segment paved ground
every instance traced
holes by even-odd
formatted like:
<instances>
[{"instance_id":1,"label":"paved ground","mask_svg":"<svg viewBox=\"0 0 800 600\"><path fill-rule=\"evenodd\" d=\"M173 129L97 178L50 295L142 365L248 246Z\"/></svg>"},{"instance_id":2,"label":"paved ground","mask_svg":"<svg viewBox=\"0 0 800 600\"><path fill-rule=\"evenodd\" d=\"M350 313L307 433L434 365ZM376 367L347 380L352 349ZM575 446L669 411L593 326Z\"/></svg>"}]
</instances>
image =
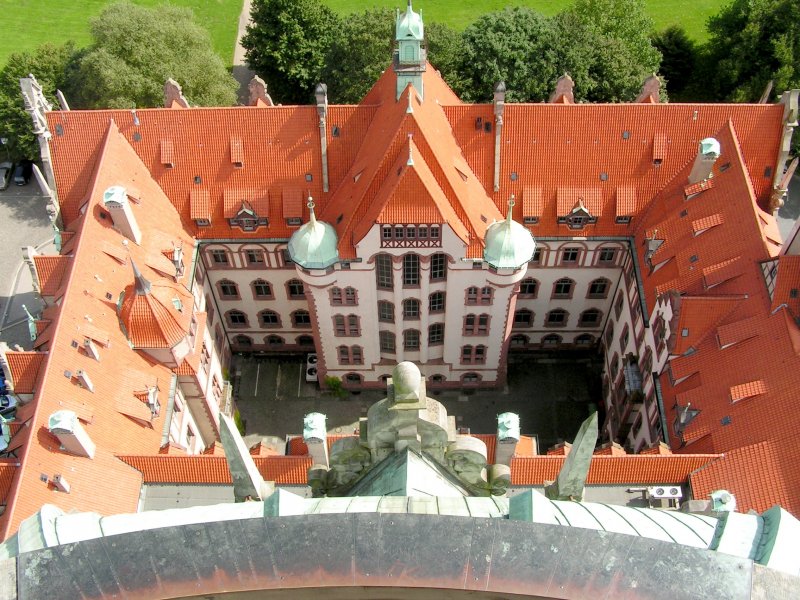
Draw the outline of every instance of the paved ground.
<instances>
[{"instance_id":1,"label":"paved ground","mask_svg":"<svg viewBox=\"0 0 800 600\"><path fill-rule=\"evenodd\" d=\"M240 104L247 104L249 97L248 85L254 74L247 66L245 60L245 52L240 43L242 37L250 20L251 0L243 0L243 7L239 17L237 40L234 50L232 74L235 79L239 82L240 86L238 97Z\"/></svg>"},{"instance_id":2,"label":"paved ground","mask_svg":"<svg viewBox=\"0 0 800 600\"><path fill-rule=\"evenodd\" d=\"M496 429L496 415L508 411L520 414L523 433L538 436L540 448L547 448L562 439L572 439L581 423L599 399L599 372L587 361L560 360L545 362L526 362L509 366L509 385L505 391L477 392L467 397L454 391L428 394L443 403L449 414L455 416L458 427L468 427L474 433L494 433ZM232 372L239 373L237 404L245 424L248 442L255 443L259 438L273 436L281 438L302 432L303 416L311 411L326 414L330 433L353 433L360 417L366 416L368 407L385 396L384 392L367 392L338 399L319 391L316 385L301 380L304 362L263 358L241 358Z\"/></svg>"},{"instance_id":3,"label":"paved ground","mask_svg":"<svg viewBox=\"0 0 800 600\"><path fill-rule=\"evenodd\" d=\"M43 252L48 253L55 252L52 242L52 229L45 211L45 202L36 183L32 180L27 186L10 186L6 191L0 191L0 238L3 242L0 246L0 340L6 342L12 347L17 344L29 350L31 346L25 314L22 308L23 303L35 316L42 310L42 304L33 291L31 273L22 261L21 247L31 244Z\"/></svg>"}]
</instances>

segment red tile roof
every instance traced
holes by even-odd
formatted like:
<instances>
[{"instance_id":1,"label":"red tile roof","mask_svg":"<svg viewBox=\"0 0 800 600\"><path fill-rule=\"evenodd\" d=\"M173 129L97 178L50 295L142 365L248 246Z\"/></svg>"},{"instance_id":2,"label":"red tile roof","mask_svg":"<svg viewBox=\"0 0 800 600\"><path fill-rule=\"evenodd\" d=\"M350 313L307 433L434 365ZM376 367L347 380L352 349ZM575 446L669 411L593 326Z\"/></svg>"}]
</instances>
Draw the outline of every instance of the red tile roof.
<instances>
[{"instance_id":1,"label":"red tile roof","mask_svg":"<svg viewBox=\"0 0 800 600\"><path fill-rule=\"evenodd\" d=\"M34 392L36 388L36 384L40 377L40 370L45 361L47 354L40 352L21 352L11 351L7 353L7 359L11 377L14 384L14 389L15 393L24 394L30 394Z\"/></svg>"},{"instance_id":2,"label":"red tile roof","mask_svg":"<svg viewBox=\"0 0 800 600\"><path fill-rule=\"evenodd\" d=\"M151 281L149 293L143 294L137 292L136 285L133 281L125 288L125 294L120 309L120 320L124 325L130 342L136 348L171 348L188 334L192 318L193 296L183 285L172 282L163 277Z\"/></svg>"},{"instance_id":3,"label":"red tile roof","mask_svg":"<svg viewBox=\"0 0 800 600\"><path fill-rule=\"evenodd\" d=\"M737 502L737 511L744 512L751 510L761 512L777 504L795 514L800 513L800 484L800 467L797 460L796 445L793 438L785 438L777 440L769 440L737 448L725 453L724 457L711 462L691 475L690 480L693 496L698 499L707 498L713 490L726 489L735 495Z\"/></svg>"},{"instance_id":4,"label":"red tile roof","mask_svg":"<svg viewBox=\"0 0 800 600\"><path fill-rule=\"evenodd\" d=\"M224 456L180 456L158 455L136 456L119 456L120 460L141 472L144 484L164 483L185 484L231 484L230 474ZM307 485L307 471L312 465L311 458L304 456L254 456L253 461L264 479L284 485Z\"/></svg>"},{"instance_id":5,"label":"red tile roof","mask_svg":"<svg viewBox=\"0 0 800 600\"><path fill-rule=\"evenodd\" d=\"M128 252L147 278L155 281L160 275L146 265L146 259L175 243L191 249L194 242L185 231L179 215L124 136L105 120L102 143L93 142L97 149L86 164L87 156L65 155L57 170L69 178L79 178L84 183L79 192L66 184L63 192L79 194L82 202L88 200L84 214L70 223L70 209L64 213L68 229L76 232L71 241L74 256L63 279L64 296L60 306L44 311L53 322L47 329L51 336L48 355L24 360L43 362L40 376L34 387L29 369L25 385L37 393L31 403L17 411L18 420L29 419L29 426L21 428L11 441L17 447L21 464L16 470L8 496L8 506L0 518L0 536L4 539L17 530L20 521L34 513L45 503L53 503L65 510L87 510L106 515L137 510L142 475L113 456L118 453L136 454L155 453L161 445L166 409L145 425L118 412L116 398L131 397L153 385L159 385L161 405L166 407L172 372L138 352L132 351L120 326L115 307L105 299L108 293L114 299L134 280L130 269L103 250L106 244L122 248L123 235L113 228L109 218L101 218L103 192L113 184L138 189L142 200L130 206L142 232L142 245L128 244ZM65 407L76 412L87 435L98 446L93 459L66 454L47 428L50 414ZM71 485L70 494L56 493L39 476L63 474ZM93 381L94 391L78 386L74 377L66 378L64 372L74 373L83 369ZM86 337L98 344L100 362L80 350ZM113 493L97 493L104 485L113 487ZM86 131L89 140L95 133Z\"/></svg>"},{"instance_id":6,"label":"red tile roof","mask_svg":"<svg viewBox=\"0 0 800 600\"><path fill-rule=\"evenodd\" d=\"M718 458L716 454L690 455L671 454L673 455L629 455L625 456L593 455L586 483L590 485L603 485L681 483L688 481L690 474L694 471ZM511 481L513 485L542 485L544 481L554 481L566 457L552 455L525 458L517 457L512 460L512 474Z\"/></svg>"},{"instance_id":7,"label":"red tile roof","mask_svg":"<svg viewBox=\"0 0 800 600\"><path fill-rule=\"evenodd\" d=\"M54 296L61 287L63 279L71 260L71 257L58 255L51 256L47 255L34 255L33 259L36 268L40 293L45 296Z\"/></svg>"}]
</instances>

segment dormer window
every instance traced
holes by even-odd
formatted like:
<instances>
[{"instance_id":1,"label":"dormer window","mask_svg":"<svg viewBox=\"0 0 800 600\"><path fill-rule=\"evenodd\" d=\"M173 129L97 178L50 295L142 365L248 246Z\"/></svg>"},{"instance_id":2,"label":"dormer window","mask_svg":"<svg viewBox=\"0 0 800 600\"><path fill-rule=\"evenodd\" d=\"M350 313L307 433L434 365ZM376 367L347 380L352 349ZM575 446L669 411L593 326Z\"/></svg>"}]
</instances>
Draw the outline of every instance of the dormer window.
<instances>
[{"instance_id":1,"label":"dormer window","mask_svg":"<svg viewBox=\"0 0 800 600\"><path fill-rule=\"evenodd\" d=\"M591 215L585 206L582 198L579 198L577 202L569 214L565 216L558 216L558 224L565 224L571 229L581 229L587 225L596 223L597 218Z\"/></svg>"},{"instance_id":2,"label":"dormer window","mask_svg":"<svg viewBox=\"0 0 800 600\"><path fill-rule=\"evenodd\" d=\"M248 202L243 201L240 209L234 217L229 219L229 222L232 227L238 227L245 231L254 231L259 227L268 225L268 219L265 217L259 217Z\"/></svg>"}]
</instances>

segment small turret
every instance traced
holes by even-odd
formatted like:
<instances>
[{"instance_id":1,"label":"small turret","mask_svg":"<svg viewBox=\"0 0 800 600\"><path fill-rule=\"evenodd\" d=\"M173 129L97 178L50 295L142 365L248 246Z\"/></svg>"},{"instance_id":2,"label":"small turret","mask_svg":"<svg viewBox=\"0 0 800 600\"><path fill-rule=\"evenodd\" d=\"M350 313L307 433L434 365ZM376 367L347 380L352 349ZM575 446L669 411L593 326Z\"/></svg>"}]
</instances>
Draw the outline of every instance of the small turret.
<instances>
[{"instance_id":1,"label":"small turret","mask_svg":"<svg viewBox=\"0 0 800 600\"><path fill-rule=\"evenodd\" d=\"M332 225L316 220L313 199L309 196L307 205L309 209L309 221L298 229L291 237L288 246L288 251L293 262L306 269L326 269L339 261L338 249L338 238Z\"/></svg>"},{"instance_id":2,"label":"small turret","mask_svg":"<svg viewBox=\"0 0 800 600\"><path fill-rule=\"evenodd\" d=\"M397 75L396 96L398 100L409 83L414 87L419 96L423 97L423 83L422 76L426 68L426 51L423 47L424 35L424 26L421 14L414 12L412 7L411 0L408 0L407 10L403 13L397 12L395 41L399 44L394 53L393 69Z\"/></svg>"},{"instance_id":3,"label":"small turret","mask_svg":"<svg viewBox=\"0 0 800 600\"><path fill-rule=\"evenodd\" d=\"M493 223L487 230L485 240L484 260L495 268L506 268L517 269L527 264L533 255L535 248L535 241L532 235L525 227L513 220L513 207L515 203L513 194L508 204L508 211L506 220Z\"/></svg>"}]
</instances>

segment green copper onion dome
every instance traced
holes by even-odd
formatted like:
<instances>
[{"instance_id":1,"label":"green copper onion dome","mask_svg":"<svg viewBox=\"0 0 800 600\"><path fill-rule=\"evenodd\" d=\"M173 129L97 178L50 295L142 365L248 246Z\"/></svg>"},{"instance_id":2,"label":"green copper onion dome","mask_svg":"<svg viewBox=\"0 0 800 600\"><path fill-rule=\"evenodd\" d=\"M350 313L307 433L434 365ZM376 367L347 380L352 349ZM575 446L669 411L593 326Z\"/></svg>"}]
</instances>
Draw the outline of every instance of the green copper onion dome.
<instances>
[{"instance_id":1,"label":"green copper onion dome","mask_svg":"<svg viewBox=\"0 0 800 600\"><path fill-rule=\"evenodd\" d=\"M494 223L488 227L485 238L484 260L495 268L506 268L517 269L527 264L532 257L535 249L535 240L529 231L523 226L513 220L512 213L514 202L513 195L509 203L508 215L505 220Z\"/></svg>"},{"instance_id":2,"label":"green copper onion dome","mask_svg":"<svg viewBox=\"0 0 800 600\"><path fill-rule=\"evenodd\" d=\"M289 253L292 261L306 269L325 269L339 261L338 248L338 239L334 228L329 224L316 220L314 210L314 204L309 196L310 220L300 227L291 237L288 246Z\"/></svg>"},{"instance_id":3,"label":"green copper onion dome","mask_svg":"<svg viewBox=\"0 0 800 600\"><path fill-rule=\"evenodd\" d=\"M412 10L411 0L409 0L406 12L398 15L396 26L396 41L407 40L414 40L423 41L424 37L424 27L421 15Z\"/></svg>"}]
</instances>

